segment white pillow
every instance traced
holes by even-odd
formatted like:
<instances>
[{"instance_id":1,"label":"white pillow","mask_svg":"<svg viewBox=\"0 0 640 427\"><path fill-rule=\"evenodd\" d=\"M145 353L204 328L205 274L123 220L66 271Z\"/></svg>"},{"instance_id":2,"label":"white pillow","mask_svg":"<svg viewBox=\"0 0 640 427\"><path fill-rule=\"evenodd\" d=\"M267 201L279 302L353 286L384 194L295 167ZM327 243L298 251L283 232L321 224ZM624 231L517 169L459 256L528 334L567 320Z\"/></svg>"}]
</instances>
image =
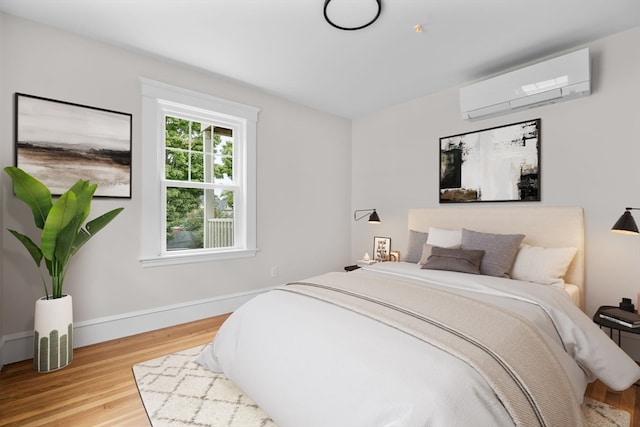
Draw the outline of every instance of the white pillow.
<instances>
[{"instance_id":1,"label":"white pillow","mask_svg":"<svg viewBox=\"0 0 640 427\"><path fill-rule=\"evenodd\" d=\"M430 227L429 229L427 241L426 243L432 246L436 246L446 248L453 248L461 245L462 237L462 229L453 230L449 229L445 229L434 227Z\"/></svg>"},{"instance_id":2,"label":"white pillow","mask_svg":"<svg viewBox=\"0 0 640 427\"><path fill-rule=\"evenodd\" d=\"M577 249L573 247L563 248L551 248L535 247L524 244L520 247L510 273L511 278L519 280L551 285L558 285L563 287L564 283L564 276L576 253Z\"/></svg>"}]
</instances>

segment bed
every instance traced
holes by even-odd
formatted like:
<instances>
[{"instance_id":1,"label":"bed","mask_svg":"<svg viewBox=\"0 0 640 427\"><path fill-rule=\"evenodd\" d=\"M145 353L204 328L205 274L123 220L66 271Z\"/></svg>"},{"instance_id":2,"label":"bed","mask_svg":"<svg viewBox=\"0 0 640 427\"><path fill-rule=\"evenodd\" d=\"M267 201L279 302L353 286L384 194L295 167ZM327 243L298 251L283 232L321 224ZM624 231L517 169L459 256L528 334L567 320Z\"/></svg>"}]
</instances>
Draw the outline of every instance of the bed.
<instances>
[{"instance_id":1,"label":"bed","mask_svg":"<svg viewBox=\"0 0 640 427\"><path fill-rule=\"evenodd\" d=\"M383 262L348 272L332 272L281 286L249 301L232 314L197 360L207 368L226 374L280 426L514 426L579 426L583 423L580 406L587 383L599 379L615 390L626 389L640 378L640 368L584 314L584 224L582 208L571 207L460 207L409 210L409 243L403 262Z\"/></svg>"}]
</instances>

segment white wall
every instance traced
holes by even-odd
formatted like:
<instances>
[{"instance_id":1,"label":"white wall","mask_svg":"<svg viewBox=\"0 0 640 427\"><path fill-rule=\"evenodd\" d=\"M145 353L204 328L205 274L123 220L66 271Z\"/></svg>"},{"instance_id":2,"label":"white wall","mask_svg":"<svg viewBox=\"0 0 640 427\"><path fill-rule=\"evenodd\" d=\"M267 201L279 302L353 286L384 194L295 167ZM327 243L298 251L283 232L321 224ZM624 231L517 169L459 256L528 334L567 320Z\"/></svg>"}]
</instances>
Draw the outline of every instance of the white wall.
<instances>
[{"instance_id":1,"label":"white wall","mask_svg":"<svg viewBox=\"0 0 640 427\"><path fill-rule=\"evenodd\" d=\"M591 316L600 304L618 304L622 296L631 297L635 304L640 287L640 238L610 234L610 228L627 206L640 207L638 167L640 154L640 29L635 29L589 44L592 57L592 96L474 123L462 122L459 112L458 87L422 98L354 120L352 134L352 208L376 207L383 223L378 226L365 224L353 226L351 256L355 259L371 248L373 235L390 236L394 250L406 251L407 223L407 209L413 207L438 207L439 138L534 118L541 118L541 164L542 206L581 206L585 209L587 282L586 287L586 313ZM640 361L640 350L634 348L629 351ZM636 220L640 222L640 211L634 212ZM638 347L629 341L626 347Z\"/></svg>"},{"instance_id":2,"label":"white wall","mask_svg":"<svg viewBox=\"0 0 640 427\"><path fill-rule=\"evenodd\" d=\"M350 121L293 104L236 82L155 58L109 46L0 13L0 61L3 74L0 83L0 156L2 167L13 164L13 93L20 92L133 114L133 199L96 199L93 216L118 206L125 206L125 211L74 257L64 290L74 296L74 323L83 327L95 326L93 337L76 334L76 345L90 343L99 327L107 339L111 333L120 335L186 320L184 316L172 318L174 312L231 295L250 295L264 288L327 271L341 269L349 260L350 222ZM260 108L258 131L258 255L254 258L167 267L142 268L139 262L141 214L141 115L140 76L205 93ZM2 240L2 295L0 324L2 336L30 351L31 344L25 344L32 329L34 301L43 294L38 274L23 247L10 236ZM2 172L2 215L4 226L26 231L33 229L30 211L12 195L9 178ZM0 360L13 361L21 352L14 349ZM194 308L194 316L218 315ZM271 278L271 266L278 266L279 277Z\"/></svg>"}]
</instances>

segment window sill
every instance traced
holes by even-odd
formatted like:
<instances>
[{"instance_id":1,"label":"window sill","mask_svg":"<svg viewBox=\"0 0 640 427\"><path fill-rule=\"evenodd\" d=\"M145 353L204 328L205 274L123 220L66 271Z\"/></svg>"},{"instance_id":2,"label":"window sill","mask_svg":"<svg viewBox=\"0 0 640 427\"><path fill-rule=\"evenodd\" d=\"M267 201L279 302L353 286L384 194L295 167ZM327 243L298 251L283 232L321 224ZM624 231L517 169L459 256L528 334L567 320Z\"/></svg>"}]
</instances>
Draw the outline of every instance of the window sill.
<instances>
[{"instance_id":1,"label":"window sill","mask_svg":"<svg viewBox=\"0 0 640 427\"><path fill-rule=\"evenodd\" d=\"M239 250L232 250L215 253L179 254L169 254L162 256L141 258L140 261L143 267L154 267L172 265L186 264L204 262L226 260L253 257L256 255L257 249L241 249Z\"/></svg>"}]
</instances>

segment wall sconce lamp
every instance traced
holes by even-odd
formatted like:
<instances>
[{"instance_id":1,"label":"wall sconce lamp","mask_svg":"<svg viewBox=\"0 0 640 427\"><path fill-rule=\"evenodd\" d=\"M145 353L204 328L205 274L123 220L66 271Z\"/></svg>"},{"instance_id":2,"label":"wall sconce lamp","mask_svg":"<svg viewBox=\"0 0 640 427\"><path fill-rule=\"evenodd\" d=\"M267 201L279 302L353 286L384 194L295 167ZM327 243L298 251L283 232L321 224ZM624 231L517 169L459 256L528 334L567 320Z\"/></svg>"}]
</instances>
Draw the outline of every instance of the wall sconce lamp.
<instances>
[{"instance_id":1,"label":"wall sconce lamp","mask_svg":"<svg viewBox=\"0 0 640 427\"><path fill-rule=\"evenodd\" d=\"M638 228L634 219L629 210L640 210L640 208L626 207L624 212L614 225L610 231L621 234L634 235L640 234Z\"/></svg>"},{"instance_id":2,"label":"wall sconce lamp","mask_svg":"<svg viewBox=\"0 0 640 427\"><path fill-rule=\"evenodd\" d=\"M369 214L369 217L368 222L372 224L378 224L381 222L379 217L376 211L376 209L364 209L362 210L356 210L354 213L354 221L358 221L365 217Z\"/></svg>"}]
</instances>

